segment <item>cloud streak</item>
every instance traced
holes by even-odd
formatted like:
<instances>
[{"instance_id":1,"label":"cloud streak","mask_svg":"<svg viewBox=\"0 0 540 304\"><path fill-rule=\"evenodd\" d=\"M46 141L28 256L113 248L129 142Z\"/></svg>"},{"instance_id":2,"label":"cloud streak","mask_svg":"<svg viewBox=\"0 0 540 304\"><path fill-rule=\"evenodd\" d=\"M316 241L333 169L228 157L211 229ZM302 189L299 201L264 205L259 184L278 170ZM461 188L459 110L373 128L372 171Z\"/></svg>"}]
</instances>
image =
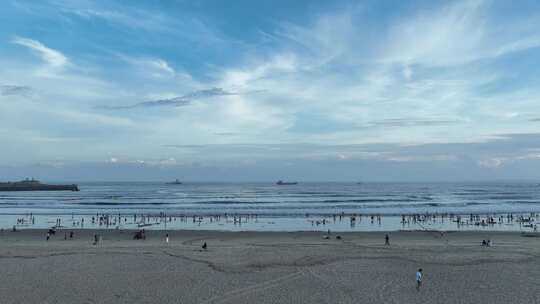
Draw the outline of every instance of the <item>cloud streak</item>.
<instances>
[{"instance_id":1,"label":"cloud streak","mask_svg":"<svg viewBox=\"0 0 540 304\"><path fill-rule=\"evenodd\" d=\"M392 119L388 119L373 121L368 122L367 125L371 126L392 127L414 127L435 126L446 126L456 124L460 122L459 120L443 119L439 120L435 119L419 119L397 118Z\"/></svg>"},{"instance_id":2,"label":"cloud streak","mask_svg":"<svg viewBox=\"0 0 540 304\"><path fill-rule=\"evenodd\" d=\"M68 62L68 58L63 54L61 52L48 47L36 40L31 39L22 37L15 37L12 41L12 43L26 47L31 50L39 56L44 62L53 67L61 67L65 66Z\"/></svg>"},{"instance_id":3,"label":"cloud streak","mask_svg":"<svg viewBox=\"0 0 540 304\"><path fill-rule=\"evenodd\" d=\"M205 99L215 97L220 97L224 96L237 95L237 93L228 92L221 88L213 88L209 89L194 91L190 93L177 97L166 99L151 100L130 105L122 106L101 106L101 108L113 110L129 109L140 108L147 108L169 106L176 107L180 107L189 105L193 102L197 100Z\"/></svg>"},{"instance_id":4,"label":"cloud streak","mask_svg":"<svg viewBox=\"0 0 540 304\"><path fill-rule=\"evenodd\" d=\"M31 88L27 86L13 85L0 85L0 95L3 96L15 96L19 95L25 96L31 93L32 89Z\"/></svg>"}]
</instances>

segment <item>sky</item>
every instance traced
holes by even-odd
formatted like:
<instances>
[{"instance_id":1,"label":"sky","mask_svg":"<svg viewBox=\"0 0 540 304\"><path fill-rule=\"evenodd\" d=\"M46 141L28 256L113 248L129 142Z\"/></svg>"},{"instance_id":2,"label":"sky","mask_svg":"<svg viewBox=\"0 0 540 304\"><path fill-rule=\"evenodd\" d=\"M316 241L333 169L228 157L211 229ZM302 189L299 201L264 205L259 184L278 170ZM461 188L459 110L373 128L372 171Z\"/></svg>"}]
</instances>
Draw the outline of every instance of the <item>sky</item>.
<instances>
[{"instance_id":1,"label":"sky","mask_svg":"<svg viewBox=\"0 0 540 304\"><path fill-rule=\"evenodd\" d=\"M31 176L45 180L112 181L183 179L189 181L271 181L279 179L305 181L457 181L480 180L540 180L540 7L539 1L468 0L464 1L275 1L196 1L58 0L26 1L8 0L0 2L0 180L12 180Z\"/></svg>"}]
</instances>

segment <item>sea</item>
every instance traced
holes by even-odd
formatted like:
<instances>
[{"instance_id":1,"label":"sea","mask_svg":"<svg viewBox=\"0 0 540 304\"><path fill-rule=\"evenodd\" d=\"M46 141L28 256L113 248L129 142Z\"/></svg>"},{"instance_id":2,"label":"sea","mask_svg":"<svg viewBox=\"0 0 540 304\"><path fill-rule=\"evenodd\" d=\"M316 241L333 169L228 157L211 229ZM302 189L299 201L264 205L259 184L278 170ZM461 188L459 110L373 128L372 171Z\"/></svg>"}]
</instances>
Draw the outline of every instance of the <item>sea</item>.
<instances>
[{"instance_id":1,"label":"sea","mask_svg":"<svg viewBox=\"0 0 540 304\"><path fill-rule=\"evenodd\" d=\"M253 231L373 231L440 229L452 230L456 229L527 230L521 223L499 220L508 215L537 219L540 208L540 184L532 182L419 183L300 183L296 185L277 185L273 183L184 183L179 185L154 182L88 182L79 184L80 191L0 192L0 227L7 229L43 228L58 225L70 228L86 228L135 229L142 226L148 229L176 229ZM498 218L498 225L480 225L482 220L467 221L467 225L457 225L456 215L469 219L472 213L486 219L490 217ZM410 219L415 215L440 215L434 219L418 221ZM99 218L104 216L111 217L111 221L99 223Z\"/></svg>"}]
</instances>

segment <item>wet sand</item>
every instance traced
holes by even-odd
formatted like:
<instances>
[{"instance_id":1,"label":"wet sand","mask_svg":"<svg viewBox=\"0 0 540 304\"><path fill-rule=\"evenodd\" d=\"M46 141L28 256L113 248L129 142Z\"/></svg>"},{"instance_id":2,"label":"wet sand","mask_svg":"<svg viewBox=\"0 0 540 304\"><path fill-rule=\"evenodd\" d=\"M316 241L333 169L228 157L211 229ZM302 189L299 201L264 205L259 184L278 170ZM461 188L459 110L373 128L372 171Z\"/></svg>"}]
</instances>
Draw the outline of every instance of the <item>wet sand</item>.
<instances>
[{"instance_id":1,"label":"wet sand","mask_svg":"<svg viewBox=\"0 0 540 304\"><path fill-rule=\"evenodd\" d=\"M331 239L323 239L324 232L226 232L204 231L170 231L170 244L165 243L165 231L147 231L147 240L132 240L133 231L76 230L74 240L64 240L64 231L59 231L47 243L44 230L25 230L18 232L0 232L0 303L540 303L540 238L523 237L515 232L390 232L391 246L384 246L384 232L339 233L341 240L336 239L336 234L331 234ZM415 270L420 267L424 269L424 283L419 293L415 288ZM94 233L102 234L103 242L98 245L92 245ZM493 247L480 247L482 239L492 239ZM208 251L201 250L202 242L208 242Z\"/></svg>"}]
</instances>

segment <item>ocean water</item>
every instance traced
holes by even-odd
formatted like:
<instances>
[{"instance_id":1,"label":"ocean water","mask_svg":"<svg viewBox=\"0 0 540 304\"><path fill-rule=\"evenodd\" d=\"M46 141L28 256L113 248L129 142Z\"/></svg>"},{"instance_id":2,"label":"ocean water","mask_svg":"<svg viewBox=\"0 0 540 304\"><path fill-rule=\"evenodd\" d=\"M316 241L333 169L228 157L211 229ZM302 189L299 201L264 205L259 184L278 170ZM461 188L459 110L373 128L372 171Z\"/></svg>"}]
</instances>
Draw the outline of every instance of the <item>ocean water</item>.
<instances>
[{"instance_id":1,"label":"ocean water","mask_svg":"<svg viewBox=\"0 0 540 304\"><path fill-rule=\"evenodd\" d=\"M164 212L168 216L184 216L184 220L170 221L169 226L189 229L264 230L326 230L328 222L321 226L317 219L331 219L334 229L345 230L350 229L350 223L342 218L336 228L334 215L364 215L368 220L355 222L355 228L363 230L389 229L393 230L401 228L401 215L406 214L494 214L522 214L540 212L540 186L536 183L510 183L300 183L296 185L276 185L272 183L187 183L179 185L170 185L162 183L80 183L80 192L0 192L0 226L6 228L15 224L15 219L31 214L39 219L34 225L49 226L52 218L59 218L76 223L76 219L86 217L87 228L90 224L90 217L98 214L125 215L157 215ZM247 220L237 225L225 225L236 216L242 216ZM384 223L371 223L370 215L382 215ZM213 221L212 216L227 215L227 220ZM125 220L122 225L127 226L129 222ZM137 220L130 219L133 226ZM197 220L192 220L195 215Z\"/></svg>"}]
</instances>

